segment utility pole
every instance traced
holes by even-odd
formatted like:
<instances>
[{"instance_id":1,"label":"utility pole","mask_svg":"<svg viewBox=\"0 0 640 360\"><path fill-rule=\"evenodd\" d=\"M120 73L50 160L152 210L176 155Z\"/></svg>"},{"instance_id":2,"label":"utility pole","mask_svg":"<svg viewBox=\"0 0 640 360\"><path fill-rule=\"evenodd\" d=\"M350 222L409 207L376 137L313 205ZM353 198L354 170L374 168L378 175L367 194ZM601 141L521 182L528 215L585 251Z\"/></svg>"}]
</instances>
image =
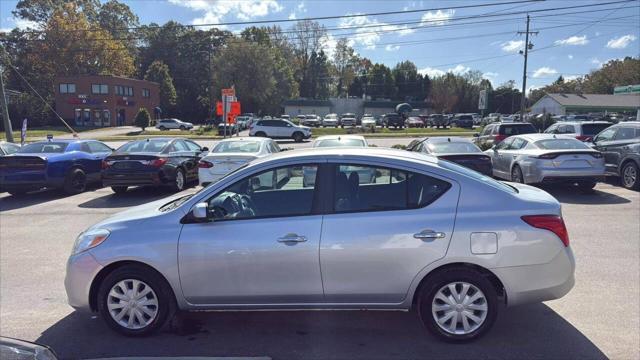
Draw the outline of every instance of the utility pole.
<instances>
[{"instance_id":1,"label":"utility pole","mask_svg":"<svg viewBox=\"0 0 640 360\"><path fill-rule=\"evenodd\" d=\"M524 55L524 61L523 78L521 103L520 120L524 122L524 117L526 105L526 90L527 72L528 50L533 48L533 44L529 42L529 34L538 34L538 31L529 31L530 25L530 17L531 16L527 15L526 26L526 32L519 31L516 33L521 34L525 34L525 41L524 54L522 50L519 53Z\"/></svg>"},{"instance_id":2,"label":"utility pole","mask_svg":"<svg viewBox=\"0 0 640 360\"><path fill-rule=\"evenodd\" d=\"M3 78L3 71L1 66L0 68L0 105L2 108L3 114L2 112L3 118L4 126L6 137L6 141L13 143L14 141L11 123L9 117L7 101L5 93Z\"/></svg>"}]
</instances>

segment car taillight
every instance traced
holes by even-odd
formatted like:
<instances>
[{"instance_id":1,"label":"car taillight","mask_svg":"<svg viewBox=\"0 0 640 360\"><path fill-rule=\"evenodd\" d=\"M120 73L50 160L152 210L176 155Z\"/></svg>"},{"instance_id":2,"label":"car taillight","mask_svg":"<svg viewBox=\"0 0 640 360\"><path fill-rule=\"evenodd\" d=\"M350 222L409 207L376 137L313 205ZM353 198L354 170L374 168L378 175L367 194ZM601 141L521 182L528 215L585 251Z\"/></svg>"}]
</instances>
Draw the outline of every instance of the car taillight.
<instances>
[{"instance_id":1,"label":"car taillight","mask_svg":"<svg viewBox=\"0 0 640 360\"><path fill-rule=\"evenodd\" d=\"M496 135L494 139L494 143L496 144L504 140L507 136L505 135Z\"/></svg>"},{"instance_id":2,"label":"car taillight","mask_svg":"<svg viewBox=\"0 0 640 360\"><path fill-rule=\"evenodd\" d=\"M551 153L547 153L549 154L543 154L536 156L534 156L534 158L541 159L552 159L556 158L559 154Z\"/></svg>"},{"instance_id":3,"label":"car taillight","mask_svg":"<svg viewBox=\"0 0 640 360\"><path fill-rule=\"evenodd\" d=\"M581 135L577 135L576 138L577 139L581 141L591 141L592 137L591 136Z\"/></svg>"},{"instance_id":4,"label":"car taillight","mask_svg":"<svg viewBox=\"0 0 640 360\"><path fill-rule=\"evenodd\" d=\"M202 160L198 162L198 168L212 168L214 166L213 163L206 161Z\"/></svg>"},{"instance_id":5,"label":"car taillight","mask_svg":"<svg viewBox=\"0 0 640 360\"><path fill-rule=\"evenodd\" d=\"M155 159L150 162L149 165L153 167L160 167L167 163L167 159L165 158L157 158L159 159Z\"/></svg>"},{"instance_id":6,"label":"car taillight","mask_svg":"<svg viewBox=\"0 0 640 360\"><path fill-rule=\"evenodd\" d=\"M561 216L553 215L531 215L527 216L522 216L521 219L528 224L536 228L548 230L552 232L560 238L565 247L569 246L569 239L568 232L566 228L565 224Z\"/></svg>"}]
</instances>

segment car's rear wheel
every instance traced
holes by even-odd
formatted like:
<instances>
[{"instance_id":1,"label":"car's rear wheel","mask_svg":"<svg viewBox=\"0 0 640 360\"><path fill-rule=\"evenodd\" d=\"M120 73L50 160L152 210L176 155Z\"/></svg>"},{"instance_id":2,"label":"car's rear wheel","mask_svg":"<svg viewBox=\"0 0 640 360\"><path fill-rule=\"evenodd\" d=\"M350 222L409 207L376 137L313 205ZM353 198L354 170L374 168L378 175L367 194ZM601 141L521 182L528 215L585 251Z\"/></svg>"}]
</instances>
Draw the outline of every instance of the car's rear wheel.
<instances>
[{"instance_id":1,"label":"car's rear wheel","mask_svg":"<svg viewBox=\"0 0 640 360\"><path fill-rule=\"evenodd\" d=\"M178 168L179 169L176 169L175 177L172 188L175 192L179 192L183 190L185 186L186 180L184 172L182 169Z\"/></svg>"},{"instance_id":2,"label":"car's rear wheel","mask_svg":"<svg viewBox=\"0 0 640 360\"><path fill-rule=\"evenodd\" d=\"M294 132L296 133L293 133L292 137L295 142L302 142L303 138L303 134L299 132Z\"/></svg>"},{"instance_id":3,"label":"car's rear wheel","mask_svg":"<svg viewBox=\"0 0 640 360\"><path fill-rule=\"evenodd\" d=\"M84 192L86 188L87 182L87 178L85 172L80 169L76 168L70 170L66 175L63 187L64 191L68 194L76 194Z\"/></svg>"},{"instance_id":4,"label":"car's rear wheel","mask_svg":"<svg viewBox=\"0 0 640 360\"><path fill-rule=\"evenodd\" d=\"M156 273L143 267L133 265L119 268L108 275L101 284L98 293L98 309L104 321L113 329L127 336L145 336L159 329L166 321L172 309L173 296L171 290L164 280Z\"/></svg>"},{"instance_id":5,"label":"car's rear wheel","mask_svg":"<svg viewBox=\"0 0 640 360\"><path fill-rule=\"evenodd\" d=\"M266 133L265 133L261 131L257 132L255 134L256 137L266 137Z\"/></svg>"},{"instance_id":6,"label":"car's rear wheel","mask_svg":"<svg viewBox=\"0 0 640 360\"><path fill-rule=\"evenodd\" d=\"M167 129L165 128L167 127L161 126L160 125L159 130L163 131Z\"/></svg>"},{"instance_id":7,"label":"car's rear wheel","mask_svg":"<svg viewBox=\"0 0 640 360\"><path fill-rule=\"evenodd\" d=\"M443 270L432 276L422 288L419 297L419 315L426 328L442 340L453 342L463 342L473 340L485 334L492 326L496 318L498 306L497 294L493 285L481 274L473 270L459 269Z\"/></svg>"},{"instance_id":8,"label":"car's rear wheel","mask_svg":"<svg viewBox=\"0 0 640 360\"><path fill-rule=\"evenodd\" d=\"M126 192L128 188L127 186L112 186L111 188L113 192L117 194L121 194Z\"/></svg>"},{"instance_id":9,"label":"car's rear wheel","mask_svg":"<svg viewBox=\"0 0 640 360\"><path fill-rule=\"evenodd\" d=\"M622 168L621 175L622 179L622 183L625 188L630 189L636 190L640 189L640 172L638 166L632 161L628 161Z\"/></svg>"},{"instance_id":10,"label":"car's rear wheel","mask_svg":"<svg viewBox=\"0 0 640 360\"><path fill-rule=\"evenodd\" d=\"M513 182L520 183L524 183L523 175L522 172L521 168L517 165L515 165L512 170L511 173L511 181Z\"/></svg>"}]
</instances>

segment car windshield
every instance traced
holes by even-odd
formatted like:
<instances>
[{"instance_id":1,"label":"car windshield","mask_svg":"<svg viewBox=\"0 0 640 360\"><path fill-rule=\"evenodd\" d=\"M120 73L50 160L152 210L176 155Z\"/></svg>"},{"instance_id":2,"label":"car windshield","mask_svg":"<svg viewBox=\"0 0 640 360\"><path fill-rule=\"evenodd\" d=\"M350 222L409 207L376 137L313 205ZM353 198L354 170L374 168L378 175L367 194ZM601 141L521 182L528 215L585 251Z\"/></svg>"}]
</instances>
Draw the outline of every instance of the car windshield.
<instances>
[{"instance_id":1,"label":"car windshield","mask_svg":"<svg viewBox=\"0 0 640 360\"><path fill-rule=\"evenodd\" d=\"M590 136L591 136L595 135L599 133L603 130L611 126L611 124L599 123L583 123L582 126L582 131L583 135Z\"/></svg>"},{"instance_id":2,"label":"car windshield","mask_svg":"<svg viewBox=\"0 0 640 360\"><path fill-rule=\"evenodd\" d=\"M143 140L130 142L122 146L115 151L115 153L140 153L144 152L149 153L155 153L162 152L166 146L171 142L167 139L157 139L155 140Z\"/></svg>"},{"instance_id":3,"label":"car windshield","mask_svg":"<svg viewBox=\"0 0 640 360\"><path fill-rule=\"evenodd\" d=\"M345 146L364 147L365 145L364 141L360 139L325 139L321 140L317 140L314 146L317 147L338 147Z\"/></svg>"},{"instance_id":4,"label":"car windshield","mask_svg":"<svg viewBox=\"0 0 640 360\"><path fill-rule=\"evenodd\" d=\"M431 143L427 145L430 150L435 153L478 153L482 151L475 145L471 143L463 142L443 142L441 143Z\"/></svg>"},{"instance_id":5,"label":"car windshield","mask_svg":"<svg viewBox=\"0 0 640 360\"><path fill-rule=\"evenodd\" d=\"M223 141L215 146L212 152L215 153L255 153L259 151L261 142L255 141Z\"/></svg>"},{"instance_id":6,"label":"car windshield","mask_svg":"<svg viewBox=\"0 0 640 360\"><path fill-rule=\"evenodd\" d=\"M574 149L578 150L587 149L591 148L583 142L575 139L547 139L545 140L541 140L534 142L536 146L542 149L549 150L557 150Z\"/></svg>"},{"instance_id":7,"label":"car windshield","mask_svg":"<svg viewBox=\"0 0 640 360\"><path fill-rule=\"evenodd\" d=\"M26 145L21 148L16 153L64 153L69 143L63 142L40 142L38 143L34 143Z\"/></svg>"}]
</instances>

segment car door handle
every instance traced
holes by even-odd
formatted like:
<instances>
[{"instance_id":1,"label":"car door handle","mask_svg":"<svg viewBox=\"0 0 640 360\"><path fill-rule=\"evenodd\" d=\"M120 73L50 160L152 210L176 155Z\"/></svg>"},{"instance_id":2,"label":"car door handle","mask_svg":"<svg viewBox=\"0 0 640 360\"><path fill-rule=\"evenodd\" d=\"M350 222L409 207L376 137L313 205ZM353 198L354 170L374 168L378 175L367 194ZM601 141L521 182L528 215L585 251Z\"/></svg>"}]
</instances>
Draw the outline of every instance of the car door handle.
<instances>
[{"instance_id":1,"label":"car door handle","mask_svg":"<svg viewBox=\"0 0 640 360\"><path fill-rule=\"evenodd\" d=\"M432 230L424 230L424 231L414 234L413 237L417 239L424 240L431 240L435 239L444 238L445 237L445 233L441 232L436 232Z\"/></svg>"},{"instance_id":2,"label":"car door handle","mask_svg":"<svg viewBox=\"0 0 640 360\"><path fill-rule=\"evenodd\" d=\"M304 236L300 236L294 233L289 233L284 236L277 239L278 242L285 243L291 243L306 242L308 238Z\"/></svg>"}]
</instances>

